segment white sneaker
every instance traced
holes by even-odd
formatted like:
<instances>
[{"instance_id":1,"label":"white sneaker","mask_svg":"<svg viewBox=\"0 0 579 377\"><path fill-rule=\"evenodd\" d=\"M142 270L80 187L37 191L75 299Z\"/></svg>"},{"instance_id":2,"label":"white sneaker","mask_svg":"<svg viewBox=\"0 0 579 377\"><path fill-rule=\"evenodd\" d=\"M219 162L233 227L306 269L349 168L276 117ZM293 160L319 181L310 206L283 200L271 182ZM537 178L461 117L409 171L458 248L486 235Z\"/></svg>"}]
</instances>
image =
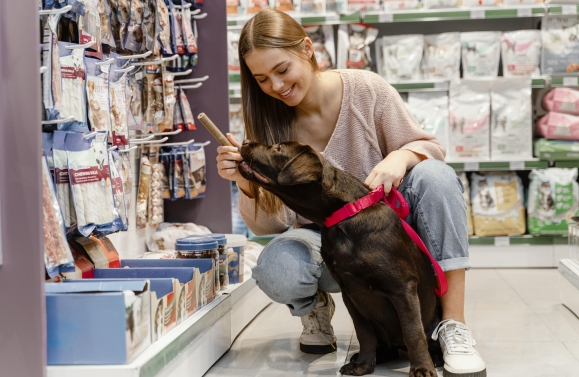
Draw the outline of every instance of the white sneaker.
<instances>
[{"instance_id":1,"label":"white sneaker","mask_svg":"<svg viewBox=\"0 0 579 377\"><path fill-rule=\"evenodd\" d=\"M324 354L336 351L336 340L331 323L331 319L335 311L335 304L329 293L319 292L319 296L320 300L313 311L307 315L300 318L304 327L303 331L300 337L300 350L305 353Z\"/></svg>"},{"instance_id":2,"label":"white sneaker","mask_svg":"<svg viewBox=\"0 0 579 377\"><path fill-rule=\"evenodd\" d=\"M438 323L439 324L432 334L433 341L439 338L443 353L444 364L443 377L486 377L486 368L485 363L474 347L475 343L470 330L463 323L450 319Z\"/></svg>"}]
</instances>

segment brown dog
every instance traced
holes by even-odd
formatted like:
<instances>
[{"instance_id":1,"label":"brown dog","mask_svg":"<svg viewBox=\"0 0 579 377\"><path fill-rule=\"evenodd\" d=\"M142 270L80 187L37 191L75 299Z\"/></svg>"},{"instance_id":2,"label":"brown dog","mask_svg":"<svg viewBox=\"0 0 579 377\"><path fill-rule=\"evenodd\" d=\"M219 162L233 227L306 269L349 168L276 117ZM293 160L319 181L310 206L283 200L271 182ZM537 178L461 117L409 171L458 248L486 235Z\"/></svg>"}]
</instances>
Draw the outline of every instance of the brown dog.
<instances>
[{"instance_id":1,"label":"brown dog","mask_svg":"<svg viewBox=\"0 0 579 377\"><path fill-rule=\"evenodd\" d=\"M438 300L434 293L436 282L428 257L422 253L405 231L397 214L384 203L375 204L356 215L328 228L323 226L324 220L341 207L368 194L370 190L360 181L348 173L330 166L321 155L308 146L294 142L285 142L271 146L245 141L241 149L243 160L238 166L242 176L276 195L291 209L321 227L321 254L332 275L341 288L343 299L352 318L360 345L360 352L339 371L345 375L362 375L373 373L376 362L384 362L398 358L398 349L407 349L411 367L409 376L432 377L437 376L432 358L438 366L442 365L442 353L439 344L425 335L432 333L439 322Z\"/></svg>"}]
</instances>

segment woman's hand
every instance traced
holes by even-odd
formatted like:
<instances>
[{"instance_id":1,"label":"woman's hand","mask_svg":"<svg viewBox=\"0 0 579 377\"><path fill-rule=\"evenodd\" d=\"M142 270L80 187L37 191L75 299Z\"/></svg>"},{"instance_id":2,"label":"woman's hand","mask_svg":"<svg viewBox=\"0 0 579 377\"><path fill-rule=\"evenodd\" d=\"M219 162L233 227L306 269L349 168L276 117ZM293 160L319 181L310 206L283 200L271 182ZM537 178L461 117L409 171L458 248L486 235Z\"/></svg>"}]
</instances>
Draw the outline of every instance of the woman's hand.
<instances>
[{"instance_id":1,"label":"woman's hand","mask_svg":"<svg viewBox=\"0 0 579 377\"><path fill-rule=\"evenodd\" d=\"M218 156L216 157L217 163L218 173L222 178L237 182L238 187L248 196L251 197L249 183L246 179L242 177L238 170L238 163L242 161L241 153L239 153L240 147L234 137L228 132L226 136L232 146L220 146L217 148Z\"/></svg>"},{"instance_id":2,"label":"woman's hand","mask_svg":"<svg viewBox=\"0 0 579 377\"><path fill-rule=\"evenodd\" d=\"M372 190L384 184L384 192L389 193L392 187L398 188L407 171L411 169L422 160L417 154L408 150L397 150L388 154L386 158L376 165L366 179L364 183Z\"/></svg>"}]
</instances>

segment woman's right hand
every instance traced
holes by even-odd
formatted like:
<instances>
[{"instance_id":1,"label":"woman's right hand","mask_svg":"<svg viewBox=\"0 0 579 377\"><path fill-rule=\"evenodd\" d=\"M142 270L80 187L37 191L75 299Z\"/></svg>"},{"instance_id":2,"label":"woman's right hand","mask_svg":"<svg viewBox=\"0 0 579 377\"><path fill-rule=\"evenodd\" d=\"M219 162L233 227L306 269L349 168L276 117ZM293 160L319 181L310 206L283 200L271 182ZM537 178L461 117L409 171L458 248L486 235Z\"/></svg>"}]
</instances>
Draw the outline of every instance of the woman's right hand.
<instances>
[{"instance_id":1,"label":"woman's right hand","mask_svg":"<svg viewBox=\"0 0 579 377\"><path fill-rule=\"evenodd\" d=\"M242 161L241 155L239 152L240 146L231 134L227 132L226 137L233 146L220 146L217 148L218 156L216 156L218 172L221 177L229 180L236 181L244 180L238 170L238 163Z\"/></svg>"}]
</instances>

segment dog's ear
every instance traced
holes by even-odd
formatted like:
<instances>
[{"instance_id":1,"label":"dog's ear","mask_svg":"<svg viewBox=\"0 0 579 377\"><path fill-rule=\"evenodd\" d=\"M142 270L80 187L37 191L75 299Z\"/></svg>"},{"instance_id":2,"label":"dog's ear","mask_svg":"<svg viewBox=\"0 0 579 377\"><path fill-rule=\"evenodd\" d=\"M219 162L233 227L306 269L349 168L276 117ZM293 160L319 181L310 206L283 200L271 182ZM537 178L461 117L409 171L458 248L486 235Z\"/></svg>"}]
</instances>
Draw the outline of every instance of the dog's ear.
<instances>
[{"instance_id":1,"label":"dog's ear","mask_svg":"<svg viewBox=\"0 0 579 377\"><path fill-rule=\"evenodd\" d=\"M280 185L292 185L303 184L313 182L320 180L323 172L323 166L319 156L314 151L307 151L298 155L292 160L290 160L278 175L277 180Z\"/></svg>"}]
</instances>

